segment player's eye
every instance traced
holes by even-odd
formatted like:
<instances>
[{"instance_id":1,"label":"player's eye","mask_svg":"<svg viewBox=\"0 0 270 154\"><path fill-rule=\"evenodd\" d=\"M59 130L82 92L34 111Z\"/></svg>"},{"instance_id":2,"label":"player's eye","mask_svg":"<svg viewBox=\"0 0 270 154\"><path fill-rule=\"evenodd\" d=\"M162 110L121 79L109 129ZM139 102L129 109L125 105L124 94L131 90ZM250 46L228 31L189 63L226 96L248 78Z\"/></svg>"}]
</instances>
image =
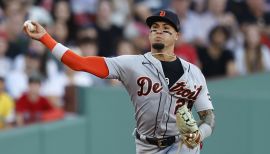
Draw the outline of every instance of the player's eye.
<instances>
[{"instance_id":1,"label":"player's eye","mask_svg":"<svg viewBox=\"0 0 270 154\"><path fill-rule=\"evenodd\" d=\"M151 32L157 32L157 29L152 29Z\"/></svg>"},{"instance_id":2,"label":"player's eye","mask_svg":"<svg viewBox=\"0 0 270 154\"><path fill-rule=\"evenodd\" d=\"M163 30L164 33L169 33L171 32L167 30Z\"/></svg>"},{"instance_id":3,"label":"player's eye","mask_svg":"<svg viewBox=\"0 0 270 154\"><path fill-rule=\"evenodd\" d=\"M171 32L167 30L163 30L163 33L166 33L172 35L172 33Z\"/></svg>"}]
</instances>

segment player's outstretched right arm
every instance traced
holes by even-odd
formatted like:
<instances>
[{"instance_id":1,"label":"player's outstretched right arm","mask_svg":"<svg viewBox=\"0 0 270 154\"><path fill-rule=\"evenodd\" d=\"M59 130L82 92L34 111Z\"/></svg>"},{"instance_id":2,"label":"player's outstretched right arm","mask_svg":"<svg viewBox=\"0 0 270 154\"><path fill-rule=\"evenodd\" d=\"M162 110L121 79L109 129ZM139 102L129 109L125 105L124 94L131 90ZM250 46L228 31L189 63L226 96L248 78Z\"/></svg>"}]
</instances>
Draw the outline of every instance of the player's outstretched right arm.
<instances>
[{"instance_id":1,"label":"player's outstretched right arm","mask_svg":"<svg viewBox=\"0 0 270 154\"><path fill-rule=\"evenodd\" d=\"M33 39L37 40L43 43L52 53L57 58L72 69L78 71L83 71L88 72L97 76L101 78L106 78L109 74L108 66L107 65L105 61L104 57L92 56L86 57L82 57L76 54L66 47L59 43L55 41L39 23L35 22L32 21L32 23L35 27L35 31L31 31L26 27L28 26L24 25L24 30L27 35Z\"/></svg>"}]
</instances>

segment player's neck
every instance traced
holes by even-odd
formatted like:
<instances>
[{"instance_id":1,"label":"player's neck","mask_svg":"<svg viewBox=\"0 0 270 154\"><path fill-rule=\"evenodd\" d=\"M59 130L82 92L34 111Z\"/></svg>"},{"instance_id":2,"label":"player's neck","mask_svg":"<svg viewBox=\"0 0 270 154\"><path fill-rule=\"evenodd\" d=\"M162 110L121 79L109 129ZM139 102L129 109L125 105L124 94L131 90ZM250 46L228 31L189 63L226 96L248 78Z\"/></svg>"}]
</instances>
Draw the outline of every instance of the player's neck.
<instances>
[{"instance_id":1,"label":"player's neck","mask_svg":"<svg viewBox=\"0 0 270 154\"><path fill-rule=\"evenodd\" d=\"M152 50L151 52L152 56L161 61L172 61L176 60L177 57L176 56L174 53L175 52L168 52L160 51Z\"/></svg>"},{"instance_id":2,"label":"player's neck","mask_svg":"<svg viewBox=\"0 0 270 154\"><path fill-rule=\"evenodd\" d=\"M154 57L159 60L162 61L168 61L168 62L176 60L176 56L175 55L171 55L164 53L152 53L153 57Z\"/></svg>"},{"instance_id":3,"label":"player's neck","mask_svg":"<svg viewBox=\"0 0 270 154\"><path fill-rule=\"evenodd\" d=\"M177 57L176 56L174 53L174 48L172 47L173 48L168 48L164 47L166 48L159 50L152 48L151 49L151 53L153 56L154 57L159 60L162 61L172 61L176 60Z\"/></svg>"}]
</instances>

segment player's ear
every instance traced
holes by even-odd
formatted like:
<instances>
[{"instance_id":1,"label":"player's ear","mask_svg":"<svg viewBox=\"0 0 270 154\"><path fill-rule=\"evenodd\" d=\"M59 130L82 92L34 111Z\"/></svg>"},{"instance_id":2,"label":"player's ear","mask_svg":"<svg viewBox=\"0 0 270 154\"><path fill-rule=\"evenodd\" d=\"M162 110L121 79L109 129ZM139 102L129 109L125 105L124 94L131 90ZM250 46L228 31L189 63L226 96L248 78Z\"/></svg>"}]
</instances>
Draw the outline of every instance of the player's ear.
<instances>
[{"instance_id":1,"label":"player's ear","mask_svg":"<svg viewBox=\"0 0 270 154\"><path fill-rule=\"evenodd\" d=\"M175 40L177 41L178 40L180 36L180 32L177 32L175 36Z\"/></svg>"}]
</instances>

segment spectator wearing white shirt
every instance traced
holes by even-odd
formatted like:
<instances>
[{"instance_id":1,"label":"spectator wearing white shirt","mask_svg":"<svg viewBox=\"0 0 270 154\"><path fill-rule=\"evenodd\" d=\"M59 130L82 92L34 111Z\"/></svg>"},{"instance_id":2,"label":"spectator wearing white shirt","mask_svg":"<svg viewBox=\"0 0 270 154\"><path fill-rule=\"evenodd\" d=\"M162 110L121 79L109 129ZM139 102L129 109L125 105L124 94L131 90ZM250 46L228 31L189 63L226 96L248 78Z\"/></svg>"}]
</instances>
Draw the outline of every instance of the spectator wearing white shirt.
<instances>
[{"instance_id":1,"label":"spectator wearing white shirt","mask_svg":"<svg viewBox=\"0 0 270 154\"><path fill-rule=\"evenodd\" d=\"M239 74L244 75L251 73L253 73L263 71L270 71L270 52L268 47L260 43L260 33L259 28L257 25L253 24L245 26L244 31L244 44L238 47L235 53L235 57L237 70Z\"/></svg>"},{"instance_id":2,"label":"spectator wearing white shirt","mask_svg":"<svg viewBox=\"0 0 270 154\"><path fill-rule=\"evenodd\" d=\"M30 40L29 47L29 52L33 52L38 55L40 56L42 65L40 66L41 72L41 73L44 76L49 78L58 74L59 73L58 70L57 61L50 57L49 53L45 51L47 50L44 45L43 45L39 42L35 40ZM26 57L24 54L20 54L22 55L18 55L14 60L13 67L15 70L23 71L25 69L26 65Z\"/></svg>"},{"instance_id":3,"label":"spectator wearing white shirt","mask_svg":"<svg viewBox=\"0 0 270 154\"><path fill-rule=\"evenodd\" d=\"M199 43L204 45L208 43L207 41L207 37L209 33L212 28L218 25L222 25L228 27L231 31L235 31L238 27L237 28L237 23L235 17L232 13L228 12L226 12L226 8L227 0L209 0L207 3L207 11L201 15L200 16L200 32L198 37Z\"/></svg>"},{"instance_id":4,"label":"spectator wearing white shirt","mask_svg":"<svg viewBox=\"0 0 270 154\"><path fill-rule=\"evenodd\" d=\"M196 42L198 38L200 35L200 31L201 27L199 18L198 14L190 10L190 8L191 0L172 0L171 3L171 9L176 12L177 15L179 16L181 23L180 22L181 28L181 35L184 41L190 43Z\"/></svg>"},{"instance_id":5,"label":"spectator wearing white shirt","mask_svg":"<svg viewBox=\"0 0 270 154\"><path fill-rule=\"evenodd\" d=\"M38 72L39 72L40 64L40 57L39 55L32 52L27 52L26 56L24 57L26 58L25 62L25 68L22 70L17 70L15 69L9 73L6 77L6 87L8 92L15 100L22 96L23 92L24 92L27 90L28 86L28 77L32 74Z\"/></svg>"}]
</instances>

